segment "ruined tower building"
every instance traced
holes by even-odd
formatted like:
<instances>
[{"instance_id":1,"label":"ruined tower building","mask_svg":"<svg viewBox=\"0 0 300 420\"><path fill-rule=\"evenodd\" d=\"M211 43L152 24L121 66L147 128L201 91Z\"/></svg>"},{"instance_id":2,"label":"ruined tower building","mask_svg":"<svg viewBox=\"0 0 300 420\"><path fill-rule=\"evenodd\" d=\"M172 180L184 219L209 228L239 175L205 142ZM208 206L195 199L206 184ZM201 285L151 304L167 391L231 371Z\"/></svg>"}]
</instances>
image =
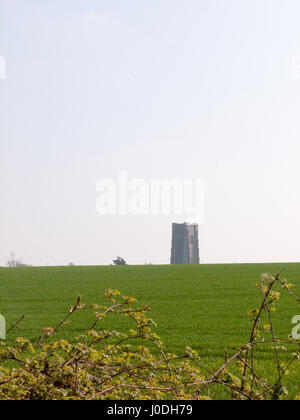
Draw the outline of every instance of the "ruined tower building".
<instances>
[{"instance_id":1,"label":"ruined tower building","mask_svg":"<svg viewBox=\"0 0 300 420\"><path fill-rule=\"evenodd\" d=\"M171 264L200 264L199 251L198 224L187 224L189 223L180 224L172 223L172 243L171 260Z\"/></svg>"}]
</instances>

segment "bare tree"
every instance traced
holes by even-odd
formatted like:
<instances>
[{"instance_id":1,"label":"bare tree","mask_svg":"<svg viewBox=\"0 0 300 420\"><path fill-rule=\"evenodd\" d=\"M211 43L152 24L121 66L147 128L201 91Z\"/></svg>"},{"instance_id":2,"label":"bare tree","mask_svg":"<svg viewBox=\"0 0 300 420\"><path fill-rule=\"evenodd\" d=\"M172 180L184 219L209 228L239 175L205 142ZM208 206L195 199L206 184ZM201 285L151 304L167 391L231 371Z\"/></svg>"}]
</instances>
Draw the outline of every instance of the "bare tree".
<instances>
[{"instance_id":1,"label":"bare tree","mask_svg":"<svg viewBox=\"0 0 300 420\"><path fill-rule=\"evenodd\" d=\"M127 264L125 260L126 259L120 258L122 257L117 257L114 261L113 259L113 263L117 266L126 266Z\"/></svg>"},{"instance_id":2,"label":"bare tree","mask_svg":"<svg viewBox=\"0 0 300 420\"><path fill-rule=\"evenodd\" d=\"M29 266L23 263L21 258L16 258L14 253L11 253L11 256L7 263L7 266L11 268L16 267L27 267Z\"/></svg>"}]
</instances>

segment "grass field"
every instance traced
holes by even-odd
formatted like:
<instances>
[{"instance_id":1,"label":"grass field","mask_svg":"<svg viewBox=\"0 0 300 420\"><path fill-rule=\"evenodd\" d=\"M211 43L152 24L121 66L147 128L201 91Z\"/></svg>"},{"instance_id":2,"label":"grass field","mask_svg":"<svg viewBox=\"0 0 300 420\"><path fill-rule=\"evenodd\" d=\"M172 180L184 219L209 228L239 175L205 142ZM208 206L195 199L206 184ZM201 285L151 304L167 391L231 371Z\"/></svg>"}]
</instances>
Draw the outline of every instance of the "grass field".
<instances>
[{"instance_id":1,"label":"grass field","mask_svg":"<svg viewBox=\"0 0 300 420\"><path fill-rule=\"evenodd\" d=\"M216 367L223 362L225 349L232 353L239 345L248 342L251 325L246 316L247 310L259 306L261 297L254 285L263 273L275 274L284 269L283 276L295 285L295 292L300 296L300 264L238 264L232 265L106 267L75 267L0 269L0 313L6 317L8 326L24 313L26 317L19 330L15 330L7 341L12 342L16 336L25 336L36 341L43 327L52 326L62 319L76 299L78 294L82 294L86 309L75 315L70 324L58 334L58 338L70 339L90 326L94 313L86 308L93 303L104 303L104 291L109 288L118 288L122 294L134 296L142 303L149 303L151 307L151 316L158 324L158 331L169 351L181 354L187 344L199 352L204 364L210 367ZM292 321L293 316L300 315L300 307L283 293L278 312L273 315L279 338L286 340L293 328ZM300 370L292 369L287 381L290 396L300 395ZM256 355L261 362L262 373L269 374L271 370L270 353L262 350ZM116 328L125 328L123 321L118 321L118 325L114 325L116 318L110 322L109 327Z\"/></svg>"}]
</instances>

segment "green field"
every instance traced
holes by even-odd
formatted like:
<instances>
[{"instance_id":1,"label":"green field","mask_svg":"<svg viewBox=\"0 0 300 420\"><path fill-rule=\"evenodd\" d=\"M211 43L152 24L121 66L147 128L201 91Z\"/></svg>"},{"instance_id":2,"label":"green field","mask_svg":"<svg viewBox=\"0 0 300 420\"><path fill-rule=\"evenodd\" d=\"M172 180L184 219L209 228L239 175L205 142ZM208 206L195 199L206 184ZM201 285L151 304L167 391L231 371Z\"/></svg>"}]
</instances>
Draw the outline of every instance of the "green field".
<instances>
[{"instance_id":1,"label":"green field","mask_svg":"<svg viewBox=\"0 0 300 420\"><path fill-rule=\"evenodd\" d=\"M248 342L251 324L245 315L249 309L259 306L261 298L259 291L254 286L259 280L262 273L276 274L284 269L283 276L295 285L295 293L300 296L300 264L238 264L230 265L102 267L76 267L0 269L0 313L4 315L9 325L24 313L26 317L19 329L10 334L8 342L12 342L16 336L24 336L36 340L44 326L53 326L65 316L70 306L75 303L78 294L82 295L86 308L72 319L71 323L58 334L58 338L72 339L75 335L81 333L91 324L93 313L87 308L94 303L104 304L104 291L109 288L118 288L122 294L137 297L140 303L149 303L151 307L151 316L158 324L158 333L162 338L168 350L180 354L187 345L198 351L203 361L211 367L216 367L224 361L224 353L226 349L231 353L240 345ZM279 310L273 315L279 338L286 340L293 328L292 321L293 316L300 315L300 307L283 292ZM287 381L291 397L300 393L300 370L292 369ZM270 353L262 350L256 354L266 375L271 372ZM125 323L114 318L108 327L125 329Z\"/></svg>"}]
</instances>

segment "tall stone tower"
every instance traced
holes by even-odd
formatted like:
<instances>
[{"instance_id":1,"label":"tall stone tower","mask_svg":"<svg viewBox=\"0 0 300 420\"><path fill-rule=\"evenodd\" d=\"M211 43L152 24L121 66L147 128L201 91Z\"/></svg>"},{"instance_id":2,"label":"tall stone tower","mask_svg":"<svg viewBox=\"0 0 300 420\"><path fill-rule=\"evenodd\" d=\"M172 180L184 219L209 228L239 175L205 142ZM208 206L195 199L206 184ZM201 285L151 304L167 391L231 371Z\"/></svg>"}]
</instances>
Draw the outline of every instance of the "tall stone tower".
<instances>
[{"instance_id":1,"label":"tall stone tower","mask_svg":"<svg viewBox=\"0 0 300 420\"><path fill-rule=\"evenodd\" d=\"M200 264L199 251L198 224L180 224L172 223L172 243L171 260L171 264Z\"/></svg>"}]
</instances>

